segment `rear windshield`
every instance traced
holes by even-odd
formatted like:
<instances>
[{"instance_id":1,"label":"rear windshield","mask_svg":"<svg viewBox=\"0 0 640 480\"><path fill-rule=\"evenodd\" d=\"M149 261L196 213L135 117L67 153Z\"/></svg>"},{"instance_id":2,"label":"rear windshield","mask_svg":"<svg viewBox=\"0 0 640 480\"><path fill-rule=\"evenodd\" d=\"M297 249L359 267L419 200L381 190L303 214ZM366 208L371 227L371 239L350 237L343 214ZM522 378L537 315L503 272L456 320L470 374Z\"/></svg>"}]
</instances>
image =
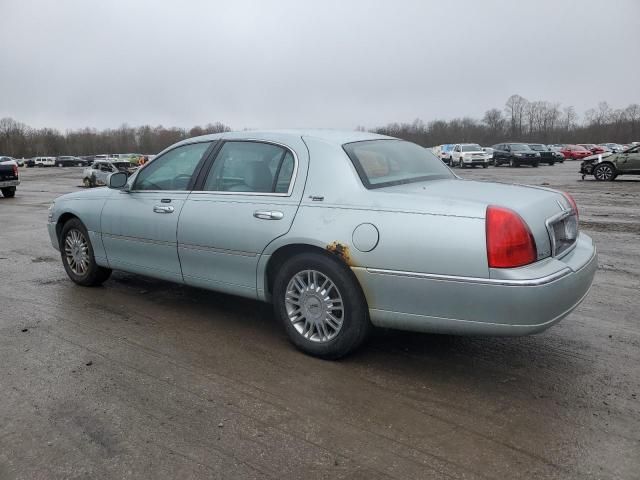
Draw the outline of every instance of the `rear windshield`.
<instances>
[{"instance_id":1,"label":"rear windshield","mask_svg":"<svg viewBox=\"0 0 640 480\"><path fill-rule=\"evenodd\" d=\"M454 178L452 172L433 153L413 143L400 140L372 140L345 144L343 148L352 161L362 181L366 188L377 188L394 185L446 178Z\"/></svg>"}]
</instances>

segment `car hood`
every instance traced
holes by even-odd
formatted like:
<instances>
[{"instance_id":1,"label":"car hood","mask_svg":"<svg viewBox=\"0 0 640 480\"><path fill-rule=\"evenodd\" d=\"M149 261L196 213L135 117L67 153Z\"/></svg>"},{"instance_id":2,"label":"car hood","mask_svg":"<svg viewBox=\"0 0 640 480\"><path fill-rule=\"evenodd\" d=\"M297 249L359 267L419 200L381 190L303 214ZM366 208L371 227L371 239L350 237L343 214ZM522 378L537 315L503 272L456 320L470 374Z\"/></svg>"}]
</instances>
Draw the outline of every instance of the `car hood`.
<instances>
[{"instance_id":1,"label":"car hood","mask_svg":"<svg viewBox=\"0 0 640 480\"><path fill-rule=\"evenodd\" d=\"M106 198L112 195L116 191L107 187L98 187L96 188L88 189L65 194L55 199L55 202L67 201L84 200L94 200Z\"/></svg>"},{"instance_id":2,"label":"car hood","mask_svg":"<svg viewBox=\"0 0 640 480\"><path fill-rule=\"evenodd\" d=\"M609 157L615 154L612 152L604 152L602 153L594 154L584 157L584 159L582 160L589 162L596 161Z\"/></svg>"}]
</instances>

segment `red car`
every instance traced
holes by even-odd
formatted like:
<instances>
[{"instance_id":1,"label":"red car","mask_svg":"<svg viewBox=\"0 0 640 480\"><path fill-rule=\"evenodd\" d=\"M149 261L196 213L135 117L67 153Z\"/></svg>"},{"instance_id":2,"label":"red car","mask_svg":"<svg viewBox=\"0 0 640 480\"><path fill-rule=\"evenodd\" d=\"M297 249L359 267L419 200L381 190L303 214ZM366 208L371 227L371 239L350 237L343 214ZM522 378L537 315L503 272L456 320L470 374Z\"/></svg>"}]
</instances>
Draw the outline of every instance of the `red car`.
<instances>
[{"instance_id":1,"label":"red car","mask_svg":"<svg viewBox=\"0 0 640 480\"><path fill-rule=\"evenodd\" d=\"M593 154L591 151L579 145L566 145L559 150L564 155L565 159L571 159L575 160L584 158Z\"/></svg>"},{"instance_id":2,"label":"red car","mask_svg":"<svg viewBox=\"0 0 640 480\"><path fill-rule=\"evenodd\" d=\"M599 145L593 144L578 144L578 146L581 146L590 151L594 154L599 154L604 153L609 150Z\"/></svg>"}]
</instances>

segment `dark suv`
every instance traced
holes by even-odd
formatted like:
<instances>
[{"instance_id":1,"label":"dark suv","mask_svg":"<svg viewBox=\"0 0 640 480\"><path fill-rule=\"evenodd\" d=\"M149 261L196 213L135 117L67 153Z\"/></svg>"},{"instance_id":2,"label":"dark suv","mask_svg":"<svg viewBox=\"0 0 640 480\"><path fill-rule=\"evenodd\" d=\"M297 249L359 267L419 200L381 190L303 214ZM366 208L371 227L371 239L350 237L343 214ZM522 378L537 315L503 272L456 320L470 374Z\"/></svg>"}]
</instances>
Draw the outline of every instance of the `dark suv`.
<instances>
[{"instance_id":1,"label":"dark suv","mask_svg":"<svg viewBox=\"0 0 640 480\"><path fill-rule=\"evenodd\" d=\"M564 155L559 152L555 151L551 149L546 145L537 143L528 144L530 148L540 154L540 163L546 163L553 166L557 162L561 163L564 162Z\"/></svg>"},{"instance_id":2,"label":"dark suv","mask_svg":"<svg viewBox=\"0 0 640 480\"><path fill-rule=\"evenodd\" d=\"M529 165L533 167L538 167L541 159L541 154L531 149L528 144L520 143L506 143L502 144L498 144L493 146L494 151L493 156L495 167L507 164L512 167L518 167L522 165Z\"/></svg>"}]
</instances>

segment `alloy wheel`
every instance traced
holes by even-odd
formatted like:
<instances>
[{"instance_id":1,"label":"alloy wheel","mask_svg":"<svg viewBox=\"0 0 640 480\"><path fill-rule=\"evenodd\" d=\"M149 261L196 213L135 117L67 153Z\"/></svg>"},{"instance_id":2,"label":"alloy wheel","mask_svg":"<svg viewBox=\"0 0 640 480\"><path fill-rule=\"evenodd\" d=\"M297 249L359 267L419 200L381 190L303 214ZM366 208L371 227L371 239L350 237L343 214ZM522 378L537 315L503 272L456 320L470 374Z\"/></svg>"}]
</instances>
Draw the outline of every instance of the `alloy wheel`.
<instances>
[{"instance_id":1,"label":"alloy wheel","mask_svg":"<svg viewBox=\"0 0 640 480\"><path fill-rule=\"evenodd\" d=\"M613 169L609 164L604 164L597 167L594 172L594 175L597 180L604 181L608 181L612 179L614 174Z\"/></svg>"},{"instance_id":2,"label":"alloy wheel","mask_svg":"<svg viewBox=\"0 0 640 480\"><path fill-rule=\"evenodd\" d=\"M329 342L337 336L343 325L345 317L345 312L342 297L336 285L327 275L315 270L304 270L294 275L287 285L285 296L285 307L289 320L300 335L306 339L314 342L323 343Z\"/></svg>"},{"instance_id":3,"label":"alloy wheel","mask_svg":"<svg viewBox=\"0 0 640 480\"><path fill-rule=\"evenodd\" d=\"M72 272L81 277L87 273L89 266L89 248L88 243L83 233L76 229L73 229L68 231L65 239L64 252L67 263Z\"/></svg>"}]
</instances>

